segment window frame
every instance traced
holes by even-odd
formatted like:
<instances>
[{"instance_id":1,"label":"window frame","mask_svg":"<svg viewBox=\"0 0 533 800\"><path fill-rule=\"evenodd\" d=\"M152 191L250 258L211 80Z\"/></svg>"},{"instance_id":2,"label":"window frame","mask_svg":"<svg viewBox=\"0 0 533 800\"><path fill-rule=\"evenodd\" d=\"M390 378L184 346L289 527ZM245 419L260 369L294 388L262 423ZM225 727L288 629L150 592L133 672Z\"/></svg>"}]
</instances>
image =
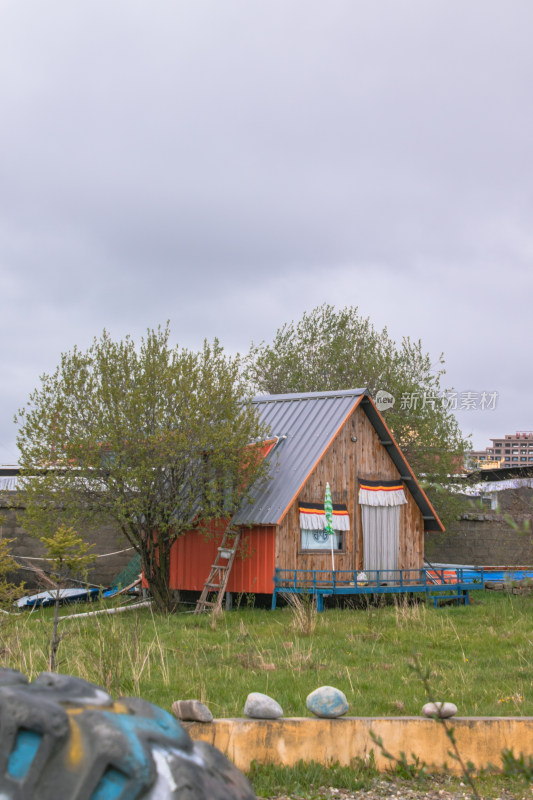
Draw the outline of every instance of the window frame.
<instances>
[{"instance_id":1,"label":"window frame","mask_svg":"<svg viewBox=\"0 0 533 800\"><path fill-rule=\"evenodd\" d=\"M331 547L329 541L327 547L304 548L303 543L303 536L304 532L311 534L315 534L320 532L311 529L299 528L300 533L299 540L298 555L309 555L307 554L322 555L331 553ZM341 544L340 548L334 546L333 551L334 554L346 554L346 535L350 533L350 530L336 530L337 543L341 539Z\"/></svg>"}]
</instances>

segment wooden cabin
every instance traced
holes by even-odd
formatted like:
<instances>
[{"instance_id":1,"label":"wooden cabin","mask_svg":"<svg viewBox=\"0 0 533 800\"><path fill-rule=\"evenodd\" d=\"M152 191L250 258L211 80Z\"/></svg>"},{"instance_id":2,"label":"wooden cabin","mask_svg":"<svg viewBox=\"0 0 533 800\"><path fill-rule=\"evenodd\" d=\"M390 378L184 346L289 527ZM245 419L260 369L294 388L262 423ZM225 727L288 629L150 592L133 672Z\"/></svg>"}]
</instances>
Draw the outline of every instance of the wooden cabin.
<instances>
[{"instance_id":1,"label":"wooden cabin","mask_svg":"<svg viewBox=\"0 0 533 800\"><path fill-rule=\"evenodd\" d=\"M269 477L253 487L252 498L238 512L232 521L243 532L226 591L272 594L275 569L302 570L332 570L332 540L323 530L325 525L324 502L326 483L330 485L334 506L333 545L335 570L405 570L422 568L424 557L424 530L443 532L443 526L366 389L344 391L263 396L253 401L272 435L273 445L268 448ZM170 587L176 590L202 591L217 554L217 549L227 523L212 524L209 535L196 531L187 532L174 543L171 556Z\"/></svg>"}]
</instances>

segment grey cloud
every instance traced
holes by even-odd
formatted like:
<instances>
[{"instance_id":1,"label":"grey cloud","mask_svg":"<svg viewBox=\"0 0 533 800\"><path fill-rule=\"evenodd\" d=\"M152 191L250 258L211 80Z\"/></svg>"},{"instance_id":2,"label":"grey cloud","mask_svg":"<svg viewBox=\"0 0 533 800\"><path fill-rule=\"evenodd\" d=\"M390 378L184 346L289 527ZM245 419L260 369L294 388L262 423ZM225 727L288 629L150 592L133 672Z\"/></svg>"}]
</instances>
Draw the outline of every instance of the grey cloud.
<instances>
[{"instance_id":1,"label":"grey cloud","mask_svg":"<svg viewBox=\"0 0 533 800\"><path fill-rule=\"evenodd\" d=\"M498 326L520 337L522 321L512 313L510 299L492 324L483 325L485 304L491 311L509 295L514 280L529 297L531 286L522 279L531 262L531 141L533 137L530 95L533 55L530 44L533 10L529 0L490 1L428 0L338 0L325 4L316 0L160 2L39 2L5 3L0 39L0 262L4 295L1 323L7 360L15 363L0 411L4 415L72 343L85 344L106 325L118 336L172 319L177 339L191 345L216 333L234 349L246 349L250 339L269 338L276 326L323 301L357 304L379 324L423 340L434 351L444 350L455 382L464 382L474 366L481 378L496 367L509 375L509 391L517 392L525 379L516 354L509 355ZM498 411L511 423L511 409Z\"/></svg>"}]
</instances>

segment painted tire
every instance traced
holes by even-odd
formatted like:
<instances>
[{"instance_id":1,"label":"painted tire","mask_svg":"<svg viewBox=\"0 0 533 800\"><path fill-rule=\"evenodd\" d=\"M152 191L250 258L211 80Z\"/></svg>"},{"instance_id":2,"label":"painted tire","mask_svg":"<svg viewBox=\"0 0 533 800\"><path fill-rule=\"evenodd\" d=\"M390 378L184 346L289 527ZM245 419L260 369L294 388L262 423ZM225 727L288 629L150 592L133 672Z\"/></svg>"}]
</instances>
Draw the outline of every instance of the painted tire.
<instances>
[{"instance_id":1,"label":"painted tire","mask_svg":"<svg viewBox=\"0 0 533 800\"><path fill-rule=\"evenodd\" d=\"M177 720L167 712L139 698L121 698L115 702L104 690L78 678L52 673L41 673L32 684L18 671L0 669L0 800L253 800L255 795L246 777L215 748L205 743L193 742Z\"/></svg>"}]
</instances>

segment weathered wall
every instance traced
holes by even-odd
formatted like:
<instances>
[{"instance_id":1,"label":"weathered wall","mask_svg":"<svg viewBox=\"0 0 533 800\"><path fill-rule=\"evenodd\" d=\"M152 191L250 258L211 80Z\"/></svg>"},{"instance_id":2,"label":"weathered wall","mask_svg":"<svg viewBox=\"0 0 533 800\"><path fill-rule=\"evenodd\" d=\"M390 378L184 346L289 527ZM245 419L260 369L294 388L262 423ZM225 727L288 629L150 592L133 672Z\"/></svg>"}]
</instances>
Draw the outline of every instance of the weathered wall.
<instances>
[{"instance_id":1,"label":"weathered wall","mask_svg":"<svg viewBox=\"0 0 533 800\"><path fill-rule=\"evenodd\" d=\"M219 749L242 770L248 771L253 760L261 764L294 765L301 760L308 762L314 761L326 765L333 761L348 766L354 758L368 759L373 752L378 770L389 770L392 762L383 755L370 733L382 738L385 748L400 760L403 751L411 759L413 754L434 770L460 772L460 765L449 756L450 742L442 725L431 719L408 717L386 718L343 717L338 719L290 718L272 720L238 719L218 719L211 723L196 723L184 724L193 740L206 741ZM533 717L460 718L454 717L453 724L455 738L462 757L466 763L471 762L477 770L501 764L501 754L504 749L512 749L517 757L522 752L528 757L532 754L533 728Z\"/></svg>"},{"instance_id":2,"label":"weathered wall","mask_svg":"<svg viewBox=\"0 0 533 800\"><path fill-rule=\"evenodd\" d=\"M11 546L11 552L13 556L35 558L44 556L44 548L42 544L23 529L19 523L18 517L24 509L19 506L10 508L5 505L0 505L0 538L6 538L14 540ZM89 570L88 581L97 585L110 586L114 578L131 560L135 554L131 549L113 556L102 558L97 558L94 564ZM130 547L120 532L112 525L105 525L95 531L85 532L86 540L94 545L93 553L104 554L123 550ZM38 583L32 573L22 569L17 579L23 580L30 587L37 587ZM30 562L47 572L47 562L39 560Z\"/></svg>"},{"instance_id":3,"label":"weathered wall","mask_svg":"<svg viewBox=\"0 0 533 800\"><path fill-rule=\"evenodd\" d=\"M470 512L452 524L444 534L426 533L426 554L431 561L486 566L522 566L533 565L533 490L522 488L505 490L497 493L499 507L496 511L472 502ZM511 517L521 530L528 519L531 527L531 533L515 531L506 517Z\"/></svg>"}]
</instances>

